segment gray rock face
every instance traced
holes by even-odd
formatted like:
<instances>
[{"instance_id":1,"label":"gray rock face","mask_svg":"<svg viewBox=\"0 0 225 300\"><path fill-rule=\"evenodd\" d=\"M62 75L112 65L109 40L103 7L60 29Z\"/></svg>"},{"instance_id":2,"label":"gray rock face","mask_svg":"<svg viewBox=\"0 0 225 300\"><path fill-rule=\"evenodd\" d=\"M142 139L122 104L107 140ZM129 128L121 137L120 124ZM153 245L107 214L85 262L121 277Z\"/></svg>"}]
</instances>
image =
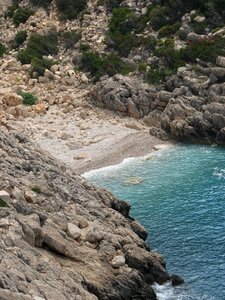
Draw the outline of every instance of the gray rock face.
<instances>
[{"instance_id":1,"label":"gray rock face","mask_svg":"<svg viewBox=\"0 0 225 300\"><path fill-rule=\"evenodd\" d=\"M95 188L71 171L67 172L65 168L41 151L20 133L12 132L1 126L0 131L0 149L1 189L8 192L7 199L8 207L0 207L0 299L39 300L53 300L57 299L68 300L82 299L93 300L101 299L108 300L134 299L155 300L156 296L149 283L155 282L162 283L170 279L161 256L149 252L144 240L147 236L145 229L135 221L129 217L129 205L125 202L115 199L112 194ZM26 195L35 185L37 191L35 201L30 201Z\"/></svg>"},{"instance_id":2,"label":"gray rock face","mask_svg":"<svg viewBox=\"0 0 225 300\"><path fill-rule=\"evenodd\" d=\"M91 94L91 98L95 103L96 105L119 112L127 114L132 117L139 118L148 115L149 112L153 110L157 107L156 98L156 90L152 87L139 81L136 79L131 79L125 76L120 75L116 75L110 78L105 78L96 85L92 90Z\"/></svg>"}]
</instances>

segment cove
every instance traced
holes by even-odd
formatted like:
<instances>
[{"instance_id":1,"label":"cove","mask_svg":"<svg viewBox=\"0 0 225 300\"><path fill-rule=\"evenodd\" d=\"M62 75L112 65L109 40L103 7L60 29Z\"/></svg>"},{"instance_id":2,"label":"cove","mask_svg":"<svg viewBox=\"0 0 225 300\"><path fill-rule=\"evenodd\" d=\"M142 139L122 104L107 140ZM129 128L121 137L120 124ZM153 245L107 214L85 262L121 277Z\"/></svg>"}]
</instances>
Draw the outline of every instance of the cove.
<instances>
[{"instance_id":1,"label":"cove","mask_svg":"<svg viewBox=\"0 0 225 300\"><path fill-rule=\"evenodd\" d=\"M163 255L167 264L167 268L170 274L176 273L185 279L186 284L178 288L174 289L169 285L155 287L159 300L225 300L225 167L225 148L206 146L181 144L158 151L142 158L132 158L125 160L122 164L84 173L84 177L95 185L106 188L111 191L119 198L127 201L132 205L131 214L136 219L148 230L149 234L147 241L151 248Z\"/></svg>"}]
</instances>

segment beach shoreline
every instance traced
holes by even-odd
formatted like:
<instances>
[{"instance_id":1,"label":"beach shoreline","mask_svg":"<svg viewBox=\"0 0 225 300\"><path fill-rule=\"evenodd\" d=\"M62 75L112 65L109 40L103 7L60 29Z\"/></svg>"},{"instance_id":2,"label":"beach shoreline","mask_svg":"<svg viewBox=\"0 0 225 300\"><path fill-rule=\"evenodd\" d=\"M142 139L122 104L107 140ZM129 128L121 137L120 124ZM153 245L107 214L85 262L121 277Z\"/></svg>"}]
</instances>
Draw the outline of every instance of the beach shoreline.
<instances>
[{"instance_id":1,"label":"beach shoreline","mask_svg":"<svg viewBox=\"0 0 225 300\"><path fill-rule=\"evenodd\" d=\"M126 158L144 156L152 152L157 145L169 145L174 144L170 141L163 141L149 134L149 127L146 126L143 121L127 117L122 117L109 111L96 108L87 109L84 115L84 109L79 109L65 115L58 107L53 107L44 115L33 118L28 118L21 121L17 121L17 125L22 127L26 134L40 146L42 150L46 151L69 168L72 168L77 174L81 175L86 172L108 166L119 164Z\"/></svg>"}]
</instances>

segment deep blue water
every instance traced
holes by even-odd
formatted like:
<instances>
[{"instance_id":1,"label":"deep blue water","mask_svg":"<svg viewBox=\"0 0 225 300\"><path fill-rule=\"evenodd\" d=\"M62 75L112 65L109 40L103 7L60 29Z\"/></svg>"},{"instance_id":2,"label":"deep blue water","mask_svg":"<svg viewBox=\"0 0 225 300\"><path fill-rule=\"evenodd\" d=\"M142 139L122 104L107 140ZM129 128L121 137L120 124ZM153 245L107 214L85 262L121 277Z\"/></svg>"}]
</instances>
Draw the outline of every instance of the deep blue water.
<instances>
[{"instance_id":1,"label":"deep blue water","mask_svg":"<svg viewBox=\"0 0 225 300\"><path fill-rule=\"evenodd\" d=\"M169 272L178 274L184 278L186 282L184 286L174 289L168 285L164 287L156 287L159 299L172 300L176 299L183 300L225 300L225 148L191 145L180 145L154 152L147 161L146 158L130 159L117 166L102 169L84 174L87 179L96 185L107 188L120 198L126 200L132 204L131 214L149 230L148 242L152 250L156 250L164 256Z\"/></svg>"}]
</instances>

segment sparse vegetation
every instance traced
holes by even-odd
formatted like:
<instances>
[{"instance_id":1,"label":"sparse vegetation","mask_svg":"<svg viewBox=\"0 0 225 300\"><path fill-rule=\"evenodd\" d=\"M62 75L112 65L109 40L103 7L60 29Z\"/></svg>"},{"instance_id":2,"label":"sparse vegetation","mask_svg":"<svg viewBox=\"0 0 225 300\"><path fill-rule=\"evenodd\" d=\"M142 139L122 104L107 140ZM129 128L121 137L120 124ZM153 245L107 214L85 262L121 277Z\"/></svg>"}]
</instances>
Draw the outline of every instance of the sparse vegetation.
<instances>
[{"instance_id":1,"label":"sparse vegetation","mask_svg":"<svg viewBox=\"0 0 225 300\"><path fill-rule=\"evenodd\" d=\"M17 26L22 23L26 23L26 22L29 18L34 12L28 8L24 7L18 7L14 12L12 17L13 23Z\"/></svg>"},{"instance_id":2,"label":"sparse vegetation","mask_svg":"<svg viewBox=\"0 0 225 300\"><path fill-rule=\"evenodd\" d=\"M41 187L37 185L35 185L32 187L32 191L38 194L42 193L41 192Z\"/></svg>"},{"instance_id":3,"label":"sparse vegetation","mask_svg":"<svg viewBox=\"0 0 225 300\"><path fill-rule=\"evenodd\" d=\"M0 42L0 57L4 56L3 55L6 51L7 50L5 46Z\"/></svg>"},{"instance_id":4,"label":"sparse vegetation","mask_svg":"<svg viewBox=\"0 0 225 300\"><path fill-rule=\"evenodd\" d=\"M177 22L172 25L165 25L164 27L160 28L159 32L158 33L158 38L162 38L167 37L171 35L176 33L179 29L181 27L181 23L179 22Z\"/></svg>"},{"instance_id":5,"label":"sparse vegetation","mask_svg":"<svg viewBox=\"0 0 225 300\"><path fill-rule=\"evenodd\" d=\"M0 208L8 207L8 205L4 200L0 198Z\"/></svg>"},{"instance_id":6,"label":"sparse vegetation","mask_svg":"<svg viewBox=\"0 0 225 300\"><path fill-rule=\"evenodd\" d=\"M77 1L71 0L55 0L57 8L61 15L61 18L66 20L67 19L71 20L77 18L79 14L80 13L85 9L87 4L87 0L75 0Z\"/></svg>"},{"instance_id":7,"label":"sparse vegetation","mask_svg":"<svg viewBox=\"0 0 225 300\"><path fill-rule=\"evenodd\" d=\"M22 64L31 64L33 68L32 72L36 72L39 76L44 74L45 68L49 69L55 62L52 60L42 57L45 56L57 54L58 50L58 39L57 34L53 33L45 36L34 34L30 37L26 49L20 50L18 54L18 58Z\"/></svg>"},{"instance_id":8,"label":"sparse vegetation","mask_svg":"<svg viewBox=\"0 0 225 300\"><path fill-rule=\"evenodd\" d=\"M52 0L30 0L30 3L35 6L46 8L52 3Z\"/></svg>"},{"instance_id":9,"label":"sparse vegetation","mask_svg":"<svg viewBox=\"0 0 225 300\"><path fill-rule=\"evenodd\" d=\"M23 104L28 105L30 106L35 104L37 102L38 98L34 95L32 93L24 92L22 92L22 91L17 94L21 96L22 96L23 100Z\"/></svg>"},{"instance_id":10,"label":"sparse vegetation","mask_svg":"<svg viewBox=\"0 0 225 300\"><path fill-rule=\"evenodd\" d=\"M19 31L16 35L13 43L12 44L12 48L17 48L21 46L25 41L26 40L28 35L27 36L27 31L25 30L21 31Z\"/></svg>"},{"instance_id":11,"label":"sparse vegetation","mask_svg":"<svg viewBox=\"0 0 225 300\"><path fill-rule=\"evenodd\" d=\"M83 51L82 60L82 69L88 71L97 79L106 74L110 76L112 76L118 73L125 74L133 70L129 67L123 62L119 56L114 54L110 54L102 58L98 53L89 50L84 52Z\"/></svg>"},{"instance_id":12,"label":"sparse vegetation","mask_svg":"<svg viewBox=\"0 0 225 300\"><path fill-rule=\"evenodd\" d=\"M81 32L79 31L72 30L70 31L66 31L62 33L62 40L64 45L66 49L72 49L79 40L80 40L81 36Z\"/></svg>"}]
</instances>

